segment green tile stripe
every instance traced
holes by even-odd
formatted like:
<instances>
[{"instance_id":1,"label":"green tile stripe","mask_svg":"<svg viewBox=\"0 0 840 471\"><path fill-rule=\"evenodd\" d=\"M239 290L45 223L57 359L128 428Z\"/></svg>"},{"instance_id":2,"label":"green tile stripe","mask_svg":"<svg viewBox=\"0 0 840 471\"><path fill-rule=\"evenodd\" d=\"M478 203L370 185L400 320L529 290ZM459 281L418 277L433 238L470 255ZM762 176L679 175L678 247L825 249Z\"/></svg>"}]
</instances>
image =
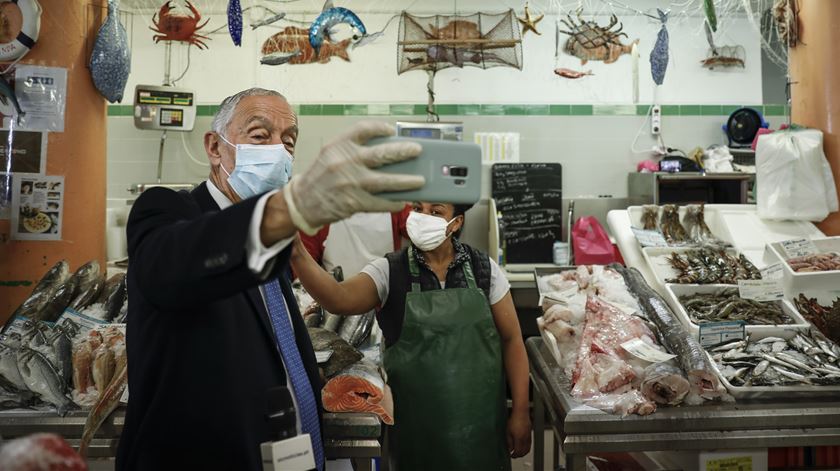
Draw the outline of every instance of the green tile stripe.
<instances>
[{"instance_id":1,"label":"green tile stripe","mask_svg":"<svg viewBox=\"0 0 840 471\"><path fill-rule=\"evenodd\" d=\"M616 116L644 116L649 112L650 104L626 105L574 104L438 104L435 111L442 116ZM302 116L426 116L426 104L400 104L370 103L368 104L305 104L293 105L294 111ZM662 105L662 115L667 116L726 116L742 106L738 105ZM768 116L786 116L789 112L789 106L778 104L744 105L754 109ZM133 116L133 105L108 105L107 116ZM213 116L218 110L218 105L197 105L197 116Z\"/></svg>"}]
</instances>

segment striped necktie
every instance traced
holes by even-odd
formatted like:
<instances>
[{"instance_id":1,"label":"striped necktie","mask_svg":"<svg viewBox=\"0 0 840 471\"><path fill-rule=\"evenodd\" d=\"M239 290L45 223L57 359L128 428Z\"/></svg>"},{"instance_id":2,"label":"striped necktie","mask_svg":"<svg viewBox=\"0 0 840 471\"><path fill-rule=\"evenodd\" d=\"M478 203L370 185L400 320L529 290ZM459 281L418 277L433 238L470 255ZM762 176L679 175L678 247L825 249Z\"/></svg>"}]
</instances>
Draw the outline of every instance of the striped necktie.
<instances>
[{"instance_id":1,"label":"striped necktie","mask_svg":"<svg viewBox=\"0 0 840 471\"><path fill-rule=\"evenodd\" d=\"M270 319L286 370L289 377L298 406L298 414L300 418L303 433L308 433L311 438L315 461L319 470L324 470L324 457L317 406L312 387L303 364L300 353L295 342L294 331L292 327L284 298L277 280L273 280L263 285Z\"/></svg>"}]
</instances>

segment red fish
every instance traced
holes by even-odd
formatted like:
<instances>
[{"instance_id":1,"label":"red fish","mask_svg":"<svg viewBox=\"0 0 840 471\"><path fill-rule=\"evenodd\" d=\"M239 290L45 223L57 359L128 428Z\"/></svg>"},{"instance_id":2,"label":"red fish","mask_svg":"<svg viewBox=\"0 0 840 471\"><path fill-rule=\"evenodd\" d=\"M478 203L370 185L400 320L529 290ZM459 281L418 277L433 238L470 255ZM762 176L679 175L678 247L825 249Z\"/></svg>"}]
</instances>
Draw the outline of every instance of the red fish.
<instances>
[{"instance_id":1,"label":"red fish","mask_svg":"<svg viewBox=\"0 0 840 471\"><path fill-rule=\"evenodd\" d=\"M565 68L558 68L554 70L555 74L562 77L572 79L578 79L590 75L594 75L591 70L584 72L577 71Z\"/></svg>"},{"instance_id":2,"label":"red fish","mask_svg":"<svg viewBox=\"0 0 840 471\"><path fill-rule=\"evenodd\" d=\"M327 63L332 56L337 56L349 62L350 60L347 50L351 40L347 39L337 43L326 41L322 44L319 55L317 55L309 42L309 29L300 28L289 26L282 31L268 38L263 44L261 52L263 56L279 52L291 53L297 51L301 52L290 60L288 64Z\"/></svg>"}]
</instances>

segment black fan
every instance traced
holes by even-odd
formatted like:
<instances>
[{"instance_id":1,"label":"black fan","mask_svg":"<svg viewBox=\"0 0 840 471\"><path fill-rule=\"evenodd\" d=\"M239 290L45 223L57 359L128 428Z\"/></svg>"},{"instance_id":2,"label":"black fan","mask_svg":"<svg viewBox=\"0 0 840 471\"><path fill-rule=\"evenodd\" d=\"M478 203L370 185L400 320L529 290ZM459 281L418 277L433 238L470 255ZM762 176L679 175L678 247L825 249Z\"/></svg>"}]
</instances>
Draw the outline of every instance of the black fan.
<instances>
[{"instance_id":1,"label":"black fan","mask_svg":"<svg viewBox=\"0 0 840 471\"><path fill-rule=\"evenodd\" d=\"M751 108L741 108L734 111L729 117L726 124L721 127L726 134L729 141L729 147L734 148L739 148L750 147L759 129L769 127L769 123L766 122L760 112Z\"/></svg>"}]
</instances>

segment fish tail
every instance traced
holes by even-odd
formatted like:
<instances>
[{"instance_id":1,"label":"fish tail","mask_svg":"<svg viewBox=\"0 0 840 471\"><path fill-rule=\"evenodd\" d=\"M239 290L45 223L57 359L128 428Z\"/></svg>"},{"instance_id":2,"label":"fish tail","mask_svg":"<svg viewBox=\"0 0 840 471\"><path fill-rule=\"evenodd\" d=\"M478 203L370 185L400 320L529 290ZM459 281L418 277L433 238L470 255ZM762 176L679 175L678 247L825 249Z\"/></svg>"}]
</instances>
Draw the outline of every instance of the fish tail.
<instances>
[{"instance_id":1,"label":"fish tail","mask_svg":"<svg viewBox=\"0 0 840 471\"><path fill-rule=\"evenodd\" d=\"M350 43L350 39L345 39L339 43L335 51L335 55L346 61L350 62L350 58L347 49Z\"/></svg>"}]
</instances>

